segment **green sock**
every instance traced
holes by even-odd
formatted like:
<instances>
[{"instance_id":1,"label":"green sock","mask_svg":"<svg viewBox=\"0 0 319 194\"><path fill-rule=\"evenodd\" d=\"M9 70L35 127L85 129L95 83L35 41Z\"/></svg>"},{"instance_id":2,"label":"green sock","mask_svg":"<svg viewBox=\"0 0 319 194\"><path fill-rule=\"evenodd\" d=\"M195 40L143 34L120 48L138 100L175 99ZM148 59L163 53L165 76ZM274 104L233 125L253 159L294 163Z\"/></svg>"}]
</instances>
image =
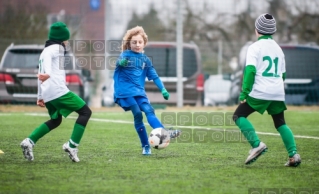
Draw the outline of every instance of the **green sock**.
<instances>
[{"instance_id":1,"label":"green sock","mask_svg":"<svg viewBox=\"0 0 319 194\"><path fill-rule=\"evenodd\" d=\"M46 124L44 123L42 124L35 129L29 136L29 137L34 143L34 144L41 138L45 135L50 132L50 130Z\"/></svg>"},{"instance_id":2,"label":"green sock","mask_svg":"<svg viewBox=\"0 0 319 194\"><path fill-rule=\"evenodd\" d=\"M288 153L289 157L293 157L297 152L296 145L294 138L294 136L290 128L286 125L283 125L278 128L277 129L277 130L280 134L285 146Z\"/></svg>"},{"instance_id":3,"label":"green sock","mask_svg":"<svg viewBox=\"0 0 319 194\"><path fill-rule=\"evenodd\" d=\"M83 135L85 130L85 126L83 126L77 123L75 123L74 128L72 133L71 138L69 142L69 146L72 148L76 148L79 144Z\"/></svg>"},{"instance_id":4,"label":"green sock","mask_svg":"<svg viewBox=\"0 0 319 194\"><path fill-rule=\"evenodd\" d=\"M260 141L255 131L255 130L250 122L244 117L241 117L236 120L236 124L240 129L243 134L252 147L255 148L259 146Z\"/></svg>"}]
</instances>

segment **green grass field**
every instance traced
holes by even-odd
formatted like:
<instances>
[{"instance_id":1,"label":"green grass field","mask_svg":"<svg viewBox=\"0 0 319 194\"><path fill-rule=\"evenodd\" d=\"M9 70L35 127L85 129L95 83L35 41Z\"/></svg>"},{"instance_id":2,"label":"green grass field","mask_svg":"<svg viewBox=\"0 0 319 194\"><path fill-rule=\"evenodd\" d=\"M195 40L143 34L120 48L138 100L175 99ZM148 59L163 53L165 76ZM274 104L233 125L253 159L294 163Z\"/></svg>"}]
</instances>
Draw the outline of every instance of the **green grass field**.
<instances>
[{"instance_id":1,"label":"green grass field","mask_svg":"<svg viewBox=\"0 0 319 194\"><path fill-rule=\"evenodd\" d=\"M31 162L25 160L19 145L21 141L31 133L35 127L49 118L43 113L36 115L23 112L0 113L0 149L5 153L0 155L0 193L108 193L157 193L162 194L171 193L252 193L250 188L257 188L262 191L274 188L281 192L288 188L296 192L302 189L314 190L319 187L319 111L286 111L286 122L297 136L296 140L298 151L302 158L302 165L297 168L288 168L283 166L287 159L287 154L280 137L276 133L270 116L254 114L249 117L258 132L265 132L259 135L260 139L268 145L268 152L251 165L247 167L244 163L250 148L247 142L224 143L220 142L182 142L172 143L164 150L152 150L152 156L142 156L139 140L132 123L132 117L130 113L118 112L94 112L82 140L79 150L80 163L73 163L62 150L62 146L70 137L76 115L72 114L69 118L63 120L61 126L39 140L34 149L35 160ZM226 130L238 130L235 126L226 127ZM160 118L162 111L157 111ZM152 129L147 125L148 132Z\"/></svg>"}]
</instances>

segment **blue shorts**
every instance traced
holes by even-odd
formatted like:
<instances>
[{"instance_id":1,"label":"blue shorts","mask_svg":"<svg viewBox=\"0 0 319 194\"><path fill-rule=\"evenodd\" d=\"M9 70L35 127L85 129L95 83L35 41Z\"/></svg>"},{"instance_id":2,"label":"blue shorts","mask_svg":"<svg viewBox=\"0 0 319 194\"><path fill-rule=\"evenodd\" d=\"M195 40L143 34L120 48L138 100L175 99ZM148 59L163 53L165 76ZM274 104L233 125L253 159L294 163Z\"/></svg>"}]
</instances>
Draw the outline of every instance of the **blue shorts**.
<instances>
[{"instance_id":1,"label":"blue shorts","mask_svg":"<svg viewBox=\"0 0 319 194\"><path fill-rule=\"evenodd\" d=\"M134 97L122 98L117 98L116 102L114 103L116 103L126 111L129 111L131 106L136 105L141 105L142 103L146 103L150 104L150 103L147 97L143 96L132 96Z\"/></svg>"}]
</instances>

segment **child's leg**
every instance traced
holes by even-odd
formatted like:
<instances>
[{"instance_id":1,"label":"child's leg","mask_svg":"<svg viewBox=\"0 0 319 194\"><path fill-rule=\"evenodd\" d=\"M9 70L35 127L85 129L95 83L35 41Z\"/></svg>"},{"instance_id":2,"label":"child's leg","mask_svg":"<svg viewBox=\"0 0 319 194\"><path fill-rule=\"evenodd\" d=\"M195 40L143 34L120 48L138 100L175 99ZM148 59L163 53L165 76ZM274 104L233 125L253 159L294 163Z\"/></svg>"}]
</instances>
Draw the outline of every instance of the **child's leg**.
<instances>
[{"instance_id":1,"label":"child's leg","mask_svg":"<svg viewBox=\"0 0 319 194\"><path fill-rule=\"evenodd\" d=\"M149 103L142 103L140 106L140 108L145 114L147 118L147 120L150 125L153 129L158 128L164 128L164 127L156 116L153 108Z\"/></svg>"},{"instance_id":2,"label":"child's leg","mask_svg":"<svg viewBox=\"0 0 319 194\"><path fill-rule=\"evenodd\" d=\"M86 125L89 120L91 116L92 112L88 106L86 105L85 104L82 108L76 111L79 115L74 126L74 128L71 137L69 141L69 146L72 148L76 148L79 144L84 133Z\"/></svg>"},{"instance_id":3,"label":"child's leg","mask_svg":"<svg viewBox=\"0 0 319 194\"><path fill-rule=\"evenodd\" d=\"M250 122L246 119L249 115L255 111L253 108L248 105L248 103L243 103L239 105L235 112L233 116L233 120L234 120L236 124L240 129L243 134L252 147L255 148L259 146L260 141L256 133L254 128Z\"/></svg>"},{"instance_id":4,"label":"child's leg","mask_svg":"<svg viewBox=\"0 0 319 194\"><path fill-rule=\"evenodd\" d=\"M277 130L280 134L285 146L288 153L289 157L293 157L297 152L296 145L295 141L294 136L290 128L286 125L284 117L284 112L281 112L281 113L274 115L272 115L272 116L274 123L275 126Z\"/></svg>"},{"instance_id":5,"label":"child's leg","mask_svg":"<svg viewBox=\"0 0 319 194\"><path fill-rule=\"evenodd\" d=\"M23 140L20 145L21 147L25 158L31 161L34 160L33 152L33 148L36 142L45 135L55 128L59 126L62 120L62 116L58 114L56 119L51 119L37 127L29 136L29 137Z\"/></svg>"},{"instance_id":6,"label":"child's leg","mask_svg":"<svg viewBox=\"0 0 319 194\"><path fill-rule=\"evenodd\" d=\"M145 147L147 144L149 147L148 137L146 129L143 122L143 116L141 111L138 105L136 104L130 107L130 108L134 117L134 126L137 132L141 142L142 147Z\"/></svg>"},{"instance_id":7,"label":"child's leg","mask_svg":"<svg viewBox=\"0 0 319 194\"><path fill-rule=\"evenodd\" d=\"M58 115L57 119L51 119L37 127L29 136L29 139L33 141L31 143L35 144L37 141L52 130L59 126L61 124L62 120L62 115Z\"/></svg>"}]
</instances>

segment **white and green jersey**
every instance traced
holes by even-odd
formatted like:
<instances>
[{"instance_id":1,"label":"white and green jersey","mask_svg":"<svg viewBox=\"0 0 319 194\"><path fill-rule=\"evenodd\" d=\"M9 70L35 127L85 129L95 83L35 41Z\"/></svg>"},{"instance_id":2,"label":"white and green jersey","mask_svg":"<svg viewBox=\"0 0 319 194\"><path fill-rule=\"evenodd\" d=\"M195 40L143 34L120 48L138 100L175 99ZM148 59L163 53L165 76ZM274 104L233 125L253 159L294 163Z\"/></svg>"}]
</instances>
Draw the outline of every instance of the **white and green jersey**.
<instances>
[{"instance_id":1,"label":"white and green jersey","mask_svg":"<svg viewBox=\"0 0 319 194\"><path fill-rule=\"evenodd\" d=\"M66 80L64 66L64 49L62 45L54 44L45 48L41 54L39 60L39 73L49 74L51 76L47 80L42 83L38 79L38 99L42 99L46 102L53 100L62 96L66 94L69 90L66 85Z\"/></svg>"},{"instance_id":2,"label":"white and green jersey","mask_svg":"<svg viewBox=\"0 0 319 194\"><path fill-rule=\"evenodd\" d=\"M256 69L256 73L252 89L248 96L250 96L257 99L266 100L284 101L285 99L284 83L282 78L282 74L286 72L284 54L282 50L278 44L269 36L261 36L256 42L249 46L247 53L246 62L246 66L253 65Z\"/></svg>"}]
</instances>

